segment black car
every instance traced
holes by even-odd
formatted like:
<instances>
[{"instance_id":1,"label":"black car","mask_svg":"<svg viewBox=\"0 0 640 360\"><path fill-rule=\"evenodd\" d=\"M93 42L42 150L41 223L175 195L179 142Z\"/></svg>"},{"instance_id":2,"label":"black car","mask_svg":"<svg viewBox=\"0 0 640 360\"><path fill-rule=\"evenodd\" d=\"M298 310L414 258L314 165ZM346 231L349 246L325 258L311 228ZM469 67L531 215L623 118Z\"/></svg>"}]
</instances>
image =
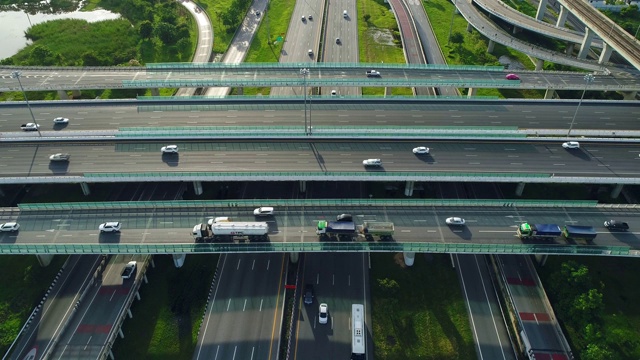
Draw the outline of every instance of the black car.
<instances>
[{"instance_id":1,"label":"black car","mask_svg":"<svg viewBox=\"0 0 640 360\"><path fill-rule=\"evenodd\" d=\"M304 303L307 305L309 305L313 303L314 292L313 291L313 285L311 284L306 284L304 290L303 299L304 297Z\"/></svg>"},{"instance_id":2,"label":"black car","mask_svg":"<svg viewBox=\"0 0 640 360\"><path fill-rule=\"evenodd\" d=\"M611 230L626 231L630 228L629 227L628 223L621 221L613 220L609 220L604 222L604 226L608 229Z\"/></svg>"},{"instance_id":3,"label":"black car","mask_svg":"<svg viewBox=\"0 0 640 360\"><path fill-rule=\"evenodd\" d=\"M353 221L352 215L350 214L341 214L336 217L336 221L350 222Z\"/></svg>"}]
</instances>

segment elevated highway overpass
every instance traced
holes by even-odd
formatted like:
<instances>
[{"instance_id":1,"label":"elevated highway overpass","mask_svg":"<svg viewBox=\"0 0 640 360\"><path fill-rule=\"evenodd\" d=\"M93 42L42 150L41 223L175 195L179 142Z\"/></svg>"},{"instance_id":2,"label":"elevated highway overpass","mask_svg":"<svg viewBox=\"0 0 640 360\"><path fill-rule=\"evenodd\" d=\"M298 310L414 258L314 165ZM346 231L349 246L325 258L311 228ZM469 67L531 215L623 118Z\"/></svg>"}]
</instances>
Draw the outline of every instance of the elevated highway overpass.
<instances>
[{"instance_id":1,"label":"elevated highway overpass","mask_svg":"<svg viewBox=\"0 0 640 360\"><path fill-rule=\"evenodd\" d=\"M426 65L312 63L314 64L257 64L244 63L235 65L223 64L158 64L154 67L72 68L44 68L0 67L0 91L21 91L18 82L9 75L16 70L22 71L21 82L26 91L49 91L126 88L203 87L280 87L303 86L305 80L300 74L300 68L308 68L311 73L306 79L307 86L322 87L350 87L357 86L380 87L434 87L450 86L464 88L501 88L559 90L583 90L585 86L584 73L568 72L524 71L519 73L521 80L511 81L504 79L507 72L501 67ZM640 87L640 72L609 73L602 72L589 86L589 90L620 91L637 91ZM364 72L373 67L382 73L381 78L367 78Z\"/></svg>"},{"instance_id":2,"label":"elevated highway overpass","mask_svg":"<svg viewBox=\"0 0 640 360\"><path fill-rule=\"evenodd\" d=\"M345 251L357 252L376 251L390 252L403 251L408 252L554 254L619 256L637 256L640 245L639 233L633 230L640 228L640 215L636 205L598 205L593 202L573 202L510 200L337 200L269 200L268 205L263 201L203 201L32 204L21 204L19 209L1 209L5 219L8 215L21 224L19 233L0 233L0 254L111 254L124 253L135 254L237 252L322 252ZM193 226L215 216L229 216L238 221L255 221L251 209L265 205L276 206L276 216L260 220L269 222L269 242L195 243L190 233ZM395 223L394 241L367 241L359 236L348 242L320 240L314 231L318 220L335 218L340 213L351 213L356 223L361 224L365 221L390 221ZM523 243L515 234L517 224L527 221L537 223L577 224L594 226L599 234L592 244L577 243L561 239L545 243ZM632 231L623 233L611 233L602 226L603 221L611 218L622 219L630 224ZM122 221L122 232L101 234L97 229L100 222L107 221ZM467 225L462 227L448 227L443 221L452 215L466 218Z\"/></svg>"},{"instance_id":3,"label":"elevated highway overpass","mask_svg":"<svg viewBox=\"0 0 640 360\"><path fill-rule=\"evenodd\" d=\"M640 178L639 158L637 145L583 143L580 149L569 150L562 148L561 141L468 141L408 140L404 141L356 140L335 141L304 138L287 142L262 140L236 141L217 140L213 142L177 141L181 153L162 155L159 150L166 142L119 141L115 142L53 142L30 144L4 144L0 159L3 168L0 184L145 182L218 181L367 181L381 182L400 181L488 182L637 184ZM70 162L50 162L49 155L62 152L71 154ZM362 160L371 158L382 158L382 167L363 167ZM429 155L414 155L412 148L425 145L432 149Z\"/></svg>"}]
</instances>

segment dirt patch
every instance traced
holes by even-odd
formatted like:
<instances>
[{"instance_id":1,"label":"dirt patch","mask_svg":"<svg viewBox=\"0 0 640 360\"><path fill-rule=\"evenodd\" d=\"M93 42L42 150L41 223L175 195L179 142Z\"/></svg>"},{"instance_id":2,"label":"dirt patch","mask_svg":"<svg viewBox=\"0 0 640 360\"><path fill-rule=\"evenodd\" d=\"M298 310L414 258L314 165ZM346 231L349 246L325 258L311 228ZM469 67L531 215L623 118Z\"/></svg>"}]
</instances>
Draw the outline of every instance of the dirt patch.
<instances>
[{"instance_id":1,"label":"dirt patch","mask_svg":"<svg viewBox=\"0 0 640 360\"><path fill-rule=\"evenodd\" d=\"M504 55L499 57L498 62L503 65L506 69L515 70L521 70L525 69L524 65L517 60L512 58Z\"/></svg>"},{"instance_id":2,"label":"dirt patch","mask_svg":"<svg viewBox=\"0 0 640 360\"><path fill-rule=\"evenodd\" d=\"M369 33L372 37L376 43L386 45L394 46L395 44L393 40L393 36L390 30L386 29L373 28L368 30Z\"/></svg>"}]
</instances>

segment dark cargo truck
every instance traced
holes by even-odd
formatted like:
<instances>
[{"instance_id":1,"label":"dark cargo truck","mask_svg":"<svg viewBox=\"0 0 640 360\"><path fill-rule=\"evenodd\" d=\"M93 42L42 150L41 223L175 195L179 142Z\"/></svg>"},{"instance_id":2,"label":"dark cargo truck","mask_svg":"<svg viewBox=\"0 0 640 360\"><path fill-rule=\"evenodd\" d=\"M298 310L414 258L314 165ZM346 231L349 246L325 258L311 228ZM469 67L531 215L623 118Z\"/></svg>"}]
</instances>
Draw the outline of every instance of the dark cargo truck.
<instances>
[{"instance_id":1,"label":"dark cargo truck","mask_svg":"<svg viewBox=\"0 0 640 360\"><path fill-rule=\"evenodd\" d=\"M565 225L565 226L562 232L563 236L567 239L574 240L580 240L590 242L597 237L597 233L592 226L570 225Z\"/></svg>"}]
</instances>

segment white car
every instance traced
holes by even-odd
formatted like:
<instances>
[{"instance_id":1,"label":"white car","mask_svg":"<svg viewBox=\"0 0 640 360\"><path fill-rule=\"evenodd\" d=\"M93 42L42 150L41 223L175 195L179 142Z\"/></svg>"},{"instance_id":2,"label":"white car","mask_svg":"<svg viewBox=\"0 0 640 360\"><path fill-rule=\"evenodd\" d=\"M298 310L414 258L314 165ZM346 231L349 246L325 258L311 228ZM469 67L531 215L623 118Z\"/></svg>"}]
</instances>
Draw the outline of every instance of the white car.
<instances>
[{"instance_id":1,"label":"white car","mask_svg":"<svg viewBox=\"0 0 640 360\"><path fill-rule=\"evenodd\" d=\"M445 220L446 224L451 225L463 225L465 224L465 220L463 218L457 217L450 217Z\"/></svg>"},{"instance_id":2,"label":"white car","mask_svg":"<svg viewBox=\"0 0 640 360\"><path fill-rule=\"evenodd\" d=\"M164 154L177 154L179 151L179 149L177 145L168 145L161 148L161 152Z\"/></svg>"},{"instance_id":3,"label":"white car","mask_svg":"<svg viewBox=\"0 0 640 360\"><path fill-rule=\"evenodd\" d=\"M327 324L328 320L328 305L325 303L321 303L319 306L319 323L322 324Z\"/></svg>"},{"instance_id":4,"label":"white car","mask_svg":"<svg viewBox=\"0 0 640 360\"><path fill-rule=\"evenodd\" d=\"M333 97L337 96L337 90L333 89L335 90L331 90L331 96Z\"/></svg>"},{"instance_id":5,"label":"white car","mask_svg":"<svg viewBox=\"0 0 640 360\"><path fill-rule=\"evenodd\" d=\"M21 124L21 129L25 131L34 131L38 130L40 124L32 123Z\"/></svg>"},{"instance_id":6,"label":"white car","mask_svg":"<svg viewBox=\"0 0 640 360\"><path fill-rule=\"evenodd\" d=\"M123 279L127 279L131 278L133 274L134 274L137 267L137 262L135 261L131 261L127 263L122 272L121 275Z\"/></svg>"},{"instance_id":7,"label":"white car","mask_svg":"<svg viewBox=\"0 0 640 360\"><path fill-rule=\"evenodd\" d=\"M70 154L66 153L56 153L58 154L53 154L49 156L49 160L52 161L69 161L70 157Z\"/></svg>"},{"instance_id":8,"label":"white car","mask_svg":"<svg viewBox=\"0 0 640 360\"><path fill-rule=\"evenodd\" d=\"M258 207L260 208L256 208L253 212L254 216L272 216L274 213L274 208L272 207Z\"/></svg>"},{"instance_id":9,"label":"white car","mask_svg":"<svg viewBox=\"0 0 640 360\"><path fill-rule=\"evenodd\" d=\"M20 227L20 225L16 222L9 222L1 224L0 225L0 232L13 232L17 231Z\"/></svg>"},{"instance_id":10,"label":"white car","mask_svg":"<svg viewBox=\"0 0 640 360\"><path fill-rule=\"evenodd\" d=\"M367 70L366 72L366 76L369 77L380 77L381 75L381 73L379 71L375 70Z\"/></svg>"},{"instance_id":11,"label":"white car","mask_svg":"<svg viewBox=\"0 0 640 360\"><path fill-rule=\"evenodd\" d=\"M313 51L314 50L310 49L308 50L308 54L310 57L313 56Z\"/></svg>"},{"instance_id":12,"label":"white car","mask_svg":"<svg viewBox=\"0 0 640 360\"><path fill-rule=\"evenodd\" d=\"M382 163L380 159L365 159L367 160L363 160L362 163L365 166L381 166L382 164Z\"/></svg>"},{"instance_id":13,"label":"white car","mask_svg":"<svg viewBox=\"0 0 640 360\"><path fill-rule=\"evenodd\" d=\"M576 149L580 148L580 146L579 142L574 141L570 141L562 144L562 147L566 149Z\"/></svg>"},{"instance_id":14,"label":"white car","mask_svg":"<svg viewBox=\"0 0 640 360\"><path fill-rule=\"evenodd\" d=\"M412 152L415 154L429 154L430 150L428 147L417 147L412 150Z\"/></svg>"},{"instance_id":15,"label":"white car","mask_svg":"<svg viewBox=\"0 0 640 360\"><path fill-rule=\"evenodd\" d=\"M68 118L60 117L56 117L58 118L54 118L53 121L54 124L66 124L70 121L69 120Z\"/></svg>"},{"instance_id":16,"label":"white car","mask_svg":"<svg viewBox=\"0 0 640 360\"><path fill-rule=\"evenodd\" d=\"M118 222L107 222L99 225L99 228L100 232L119 232L121 228L121 224Z\"/></svg>"}]
</instances>

